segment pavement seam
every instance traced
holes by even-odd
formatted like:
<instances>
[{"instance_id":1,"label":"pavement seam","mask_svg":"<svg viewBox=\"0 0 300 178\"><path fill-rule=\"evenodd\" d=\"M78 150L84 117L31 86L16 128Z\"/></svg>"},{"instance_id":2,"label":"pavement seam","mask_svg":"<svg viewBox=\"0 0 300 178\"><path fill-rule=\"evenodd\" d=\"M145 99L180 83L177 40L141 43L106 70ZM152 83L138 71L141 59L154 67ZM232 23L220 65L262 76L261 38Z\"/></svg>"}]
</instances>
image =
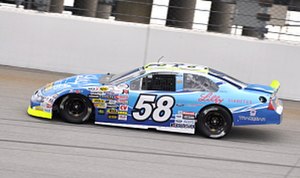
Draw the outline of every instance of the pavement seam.
<instances>
[{"instance_id":1,"label":"pavement seam","mask_svg":"<svg viewBox=\"0 0 300 178\"><path fill-rule=\"evenodd\" d=\"M291 167L287 173L284 178L288 178L289 176L295 168L300 168L298 167L297 166L299 162L300 164L300 158L298 158L298 159L294 165L294 166Z\"/></svg>"}]
</instances>

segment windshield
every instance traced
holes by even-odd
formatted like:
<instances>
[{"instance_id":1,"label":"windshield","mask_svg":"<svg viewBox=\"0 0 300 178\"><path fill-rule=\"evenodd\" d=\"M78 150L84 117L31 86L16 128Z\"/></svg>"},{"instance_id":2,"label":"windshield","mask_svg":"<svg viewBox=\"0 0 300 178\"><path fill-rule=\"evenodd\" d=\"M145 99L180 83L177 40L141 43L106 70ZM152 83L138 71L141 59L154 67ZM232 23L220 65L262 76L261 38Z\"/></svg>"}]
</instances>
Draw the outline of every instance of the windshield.
<instances>
[{"instance_id":1,"label":"windshield","mask_svg":"<svg viewBox=\"0 0 300 178\"><path fill-rule=\"evenodd\" d=\"M209 73L212 75L219 78L224 80L238 87L239 88L245 88L248 84L243 82L228 75L219 71L212 69L211 70L210 68Z\"/></svg>"},{"instance_id":2,"label":"windshield","mask_svg":"<svg viewBox=\"0 0 300 178\"><path fill-rule=\"evenodd\" d=\"M139 67L139 68L121 73L120 74L110 75L111 76L108 82L107 83L113 84L117 84L122 83L126 81L134 78L145 73L144 69L142 68L144 67Z\"/></svg>"}]
</instances>

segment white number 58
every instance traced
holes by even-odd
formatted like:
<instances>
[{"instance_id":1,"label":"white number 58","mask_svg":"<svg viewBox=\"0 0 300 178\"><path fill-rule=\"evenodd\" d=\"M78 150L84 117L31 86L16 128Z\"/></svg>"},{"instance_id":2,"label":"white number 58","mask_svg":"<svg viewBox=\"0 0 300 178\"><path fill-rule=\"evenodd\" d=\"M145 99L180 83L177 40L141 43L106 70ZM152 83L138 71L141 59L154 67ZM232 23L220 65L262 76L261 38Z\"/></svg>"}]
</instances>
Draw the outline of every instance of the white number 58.
<instances>
[{"instance_id":1,"label":"white number 58","mask_svg":"<svg viewBox=\"0 0 300 178\"><path fill-rule=\"evenodd\" d=\"M172 114L172 109L175 103L174 98L170 96L165 95L160 97L156 100L156 95L147 95L141 94L138 99L133 109L134 109L132 113L133 118L139 121L144 121L148 119L151 116L153 120L157 122L165 122L169 120L171 118Z\"/></svg>"}]
</instances>

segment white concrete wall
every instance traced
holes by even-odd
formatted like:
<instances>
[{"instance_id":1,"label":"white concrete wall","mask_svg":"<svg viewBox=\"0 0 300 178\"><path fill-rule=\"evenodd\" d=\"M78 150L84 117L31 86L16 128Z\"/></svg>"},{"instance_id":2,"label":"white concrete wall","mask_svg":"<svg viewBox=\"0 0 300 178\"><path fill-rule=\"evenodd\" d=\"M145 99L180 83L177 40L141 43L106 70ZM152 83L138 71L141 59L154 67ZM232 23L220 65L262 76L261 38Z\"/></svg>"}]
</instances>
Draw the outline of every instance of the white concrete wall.
<instances>
[{"instance_id":1,"label":"white concrete wall","mask_svg":"<svg viewBox=\"0 0 300 178\"><path fill-rule=\"evenodd\" d=\"M300 86L298 68L300 61L298 56L300 52L300 46L239 37L177 29L119 22L81 17L77 17L55 14L45 14L32 11L13 10L0 7L0 64L17 66L63 72L80 73L92 73L119 72L157 60L161 56L165 56L164 61L177 61L201 64L218 69L234 76L246 82L268 84L274 79L278 79L281 83L279 96L286 99L300 100Z\"/></svg>"},{"instance_id":2,"label":"white concrete wall","mask_svg":"<svg viewBox=\"0 0 300 178\"><path fill-rule=\"evenodd\" d=\"M114 72L122 71L129 68L133 64L138 67L143 64L145 50L146 34L146 26L136 25L132 26L122 23L112 23L106 20L98 20L94 21L90 18L64 16L62 17L58 14L45 14L33 11L29 11L5 9L0 9L0 64L3 64L56 71L75 73L83 73L92 72L92 73L113 71Z\"/></svg>"}]
</instances>

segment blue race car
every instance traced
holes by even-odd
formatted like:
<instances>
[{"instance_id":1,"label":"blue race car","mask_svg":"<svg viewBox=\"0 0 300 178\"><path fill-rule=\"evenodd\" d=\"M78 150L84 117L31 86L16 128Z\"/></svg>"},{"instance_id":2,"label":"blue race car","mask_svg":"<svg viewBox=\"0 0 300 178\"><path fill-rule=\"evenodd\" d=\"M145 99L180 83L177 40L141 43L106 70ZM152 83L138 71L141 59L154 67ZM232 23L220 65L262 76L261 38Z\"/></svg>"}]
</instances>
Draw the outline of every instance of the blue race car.
<instances>
[{"instance_id":1,"label":"blue race car","mask_svg":"<svg viewBox=\"0 0 300 178\"><path fill-rule=\"evenodd\" d=\"M269 86L254 84L246 84L223 73L207 67L198 65L179 63L152 63L122 74L113 75L109 74L100 74L78 75L64 79L48 84L35 92L31 99L30 105L28 108L28 114L33 116L50 119L55 113L68 122L82 124L92 117L96 124L146 129L150 128L163 131L177 132L194 134L199 133L207 137L214 138L220 138L229 133L233 125L237 126L244 125L280 124L283 108L281 101L275 96L278 90L280 85L278 81L274 80Z\"/></svg>"}]
</instances>

